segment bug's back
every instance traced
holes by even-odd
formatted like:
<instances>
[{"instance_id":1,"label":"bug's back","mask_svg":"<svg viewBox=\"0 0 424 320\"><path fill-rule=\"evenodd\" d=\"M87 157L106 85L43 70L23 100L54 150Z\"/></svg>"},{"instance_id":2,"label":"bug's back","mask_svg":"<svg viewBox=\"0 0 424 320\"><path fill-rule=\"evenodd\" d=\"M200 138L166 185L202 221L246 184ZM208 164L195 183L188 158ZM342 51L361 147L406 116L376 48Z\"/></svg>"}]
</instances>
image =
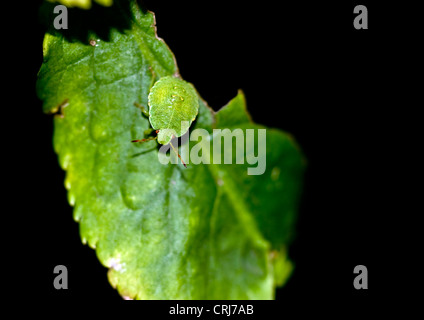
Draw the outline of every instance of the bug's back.
<instances>
[{"instance_id":1,"label":"bug's back","mask_svg":"<svg viewBox=\"0 0 424 320\"><path fill-rule=\"evenodd\" d=\"M174 130L176 137L179 137L187 131L197 115L199 106L198 97L195 90L192 85L183 80L170 76L159 79L151 89L148 99L150 118L150 122L153 128L157 130ZM186 122L184 126L182 126L182 122Z\"/></svg>"}]
</instances>

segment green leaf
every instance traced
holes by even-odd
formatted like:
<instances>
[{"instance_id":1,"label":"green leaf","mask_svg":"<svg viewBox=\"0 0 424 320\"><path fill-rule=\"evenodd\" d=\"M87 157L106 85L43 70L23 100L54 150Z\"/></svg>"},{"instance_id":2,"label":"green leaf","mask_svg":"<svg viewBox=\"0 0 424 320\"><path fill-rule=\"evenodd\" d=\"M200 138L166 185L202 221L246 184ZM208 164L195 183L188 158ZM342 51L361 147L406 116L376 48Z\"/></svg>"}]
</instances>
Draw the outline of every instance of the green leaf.
<instances>
[{"instance_id":1,"label":"green leaf","mask_svg":"<svg viewBox=\"0 0 424 320\"><path fill-rule=\"evenodd\" d=\"M94 30L87 30L85 36L49 31L44 40L44 60L38 76L37 90L45 112L54 114L54 146L61 166L65 171L69 202L74 207L74 219L79 222L82 241L95 249L101 263L109 269L109 281L123 297L142 299L273 299L276 285L282 285L292 271L292 265L287 256L287 247L292 237L304 166L302 155L292 137L284 132L254 124L247 113L245 99L241 92L227 105L215 114L199 96L199 114L190 131L200 128L207 130L211 140L218 139L213 129L241 129L245 135L247 129L266 129L266 169L263 175L247 175L250 164L235 164L236 154L241 151L240 145L224 152L232 151L233 164L188 164L187 170L181 165L163 165L158 160L158 145L154 140L144 144L133 144L130 140L142 138L144 130L150 128L149 122L134 105L135 101L147 106L147 95L154 78L179 74L174 57L163 41L156 35L153 15L130 1L114 1L113 14L121 16L115 21L127 21L126 27L110 24L107 36L101 36ZM189 147L204 146L209 140L199 142L191 141ZM180 150L188 145L186 140Z\"/></svg>"},{"instance_id":2,"label":"green leaf","mask_svg":"<svg viewBox=\"0 0 424 320\"><path fill-rule=\"evenodd\" d=\"M90 0L47 0L50 2L55 2L60 3L68 7L78 7L84 9L90 9L92 5L92 1ZM113 4L113 0L93 0L96 2L104 6L110 6Z\"/></svg>"}]
</instances>

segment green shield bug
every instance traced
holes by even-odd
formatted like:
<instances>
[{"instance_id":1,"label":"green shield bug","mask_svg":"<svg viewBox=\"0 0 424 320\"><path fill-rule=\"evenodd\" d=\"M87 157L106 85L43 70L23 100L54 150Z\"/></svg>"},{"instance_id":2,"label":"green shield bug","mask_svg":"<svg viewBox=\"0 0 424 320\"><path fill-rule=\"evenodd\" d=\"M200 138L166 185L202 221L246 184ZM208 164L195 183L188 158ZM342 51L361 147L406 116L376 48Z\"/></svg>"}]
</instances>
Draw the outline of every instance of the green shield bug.
<instances>
[{"instance_id":1,"label":"green shield bug","mask_svg":"<svg viewBox=\"0 0 424 320\"><path fill-rule=\"evenodd\" d=\"M199 105L197 93L192 85L182 79L171 76L159 78L150 89L148 97L148 101L149 111L137 103L134 104L140 108L145 116L149 118L150 123L153 129L156 130L157 136L152 138L133 140L131 142L143 142L157 139L158 143L164 145L169 144L181 160L186 168L185 164L171 142L173 137L179 137L186 133L198 114ZM149 133L154 130L147 130Z\"/></svg>"}]
</instances>

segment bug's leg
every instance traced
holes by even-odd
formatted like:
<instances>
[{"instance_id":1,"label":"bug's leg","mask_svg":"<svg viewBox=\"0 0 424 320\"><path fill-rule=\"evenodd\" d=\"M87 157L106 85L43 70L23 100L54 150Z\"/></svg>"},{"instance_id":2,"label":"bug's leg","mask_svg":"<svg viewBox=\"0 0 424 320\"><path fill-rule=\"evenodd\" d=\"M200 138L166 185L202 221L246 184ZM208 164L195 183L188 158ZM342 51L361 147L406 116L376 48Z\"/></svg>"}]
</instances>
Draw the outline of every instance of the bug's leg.
<instances>
[{"instance_id":1,"label":"bug's leg","mask_svg":"<svg viewBox=\"0 0 424 320\"><path fill-rule=\"evenodd\" d=\"M145 107L140 104L136 102L134 104L137 108L141 109L142 113L148 118L150 115L149 113L146 109Z\"/></svg>"},{"instance_id":2,"label":"bug's leg","mask_svg":"<svg viewBox=\"0 0 424 320\"><path fill-rule=\"evenodd\" d=\"M147 117L148 119L150 116L150 115L147 109L142 105L136 102L134 102L134 105L142 111L143 115ZM149 69L152 75L151 81L149 85L149 93L151 89L156 81L156 75L152 68L149 65Z\"/></svg>"},{"instance_id":3,"label":"bug's leg","mask_svg":"<svg viewBox=\"0 0 424 320\"><path fill-rule=\"evenodd\" d=\"M157 135L156 137L152 137L143 139L138 139L130 141L132 142L138 142L142 143L157 139Z\"/></svg>"},{"instance_id":4,"label":"bug's leg","mask_svg":"<svg viewBox=\"0 0 424 320\"><path fill-rule=\"evenodd\" d=\"M151 82L149 86L149 92L151 88L152 88L156 81L156 74L152 68L153 67L149 66L149 70L152 74L152 77Z\"/></svg>"},{"instance_id":5,"label":"bug's leg","mask_svg":"<svg viewBox=\"0 0 424 320\"><path fill-rule=\"evenodd\" d=\"M184 162L179 154L170 141L169 143L174 151L181 161L185 168L187 168L187 166Z\"/></svg>"}]
</instances>

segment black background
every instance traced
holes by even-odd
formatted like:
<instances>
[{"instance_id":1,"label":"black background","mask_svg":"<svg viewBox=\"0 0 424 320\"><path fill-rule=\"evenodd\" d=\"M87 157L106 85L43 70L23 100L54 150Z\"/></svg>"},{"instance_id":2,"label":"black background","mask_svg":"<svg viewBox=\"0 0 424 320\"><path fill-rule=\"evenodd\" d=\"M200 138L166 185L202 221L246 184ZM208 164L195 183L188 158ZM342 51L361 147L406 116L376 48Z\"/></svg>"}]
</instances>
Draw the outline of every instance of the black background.
<instances>
[{"instance_id":1,"label":"black background","mask_svg":"<svg viewBox=\"0 0 424 320\"><path fill-rule=\"evenodd\" d=\"M289 4L275 1L144 1L146 7L156 13L158 32L175 54L182 77L193 84L212 108L217 110L235 96L239 88L246 94L249 111L256 122L288 131L297 139L308 160L305 188L302 200L296 239L290 248L290 254L297 267L285 287L278 289L276 298L283 302L294 297L302 300L351 301L358 306L383 293L387 285L387 271L394 264L388 251L396 252L396 245L388 242L386 224L394 212L389 194L394 173L388 174L390 151L387 147L387 127L393 114L387 111L387 91L392 90L392 73L396 65L393 60L394 38L397 32L392 26L387 6L374 4L369 1L301 1ZM38 16L39 1L30 1L24 38L19 36L13 42L25 58L19 61L23 68L10 79L12 85L19 84L16 114L28 126L16 131L23 155L14 161L24 175L10 187L17 196L18 212L25 213L19 224L24 244L19 250L21 265L33 275L30 286L25 289L27 295L52 300L122 300L108 282L105 269L99 262L93 250L81 244L77 223L72 220L72 208L68 205L64 185L64 173L59 167L52 145L52 117L42 113L41 102L35 95L36 76L42 61L42 40L45 29ZM353 29L353 8L358 4L367 5L369 12L369 30ZM366 265L369 273L369 290L355 290L353 286L353 269L358 264ZM53 267L60 264L67 266L69 273L69 290L53 289ZM69 21L69 28L78 21Z\"/></svg>"}]
</instances>

